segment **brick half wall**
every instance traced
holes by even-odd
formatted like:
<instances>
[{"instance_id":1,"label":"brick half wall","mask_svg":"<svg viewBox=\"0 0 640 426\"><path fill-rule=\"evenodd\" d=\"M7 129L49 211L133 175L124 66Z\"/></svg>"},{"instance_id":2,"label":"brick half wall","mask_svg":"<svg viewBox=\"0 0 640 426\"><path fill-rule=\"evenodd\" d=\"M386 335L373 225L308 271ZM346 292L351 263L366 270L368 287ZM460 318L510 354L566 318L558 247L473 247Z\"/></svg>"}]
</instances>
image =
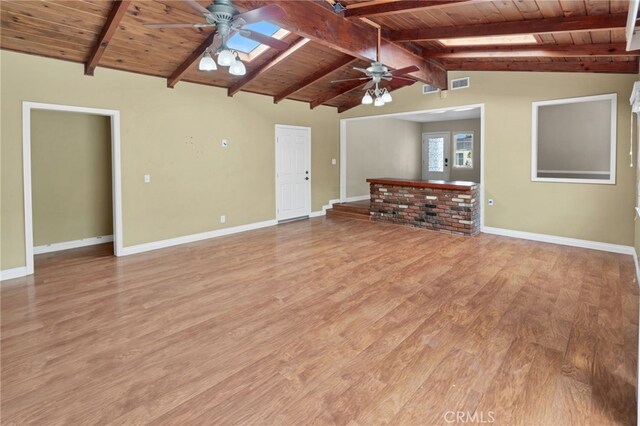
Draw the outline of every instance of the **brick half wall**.
<instances>
[{"instance_id":1,"label":"brick half wall","mask_svg":"<svg viewBox=\"0 0 640 426\"><path fill-rule=\"evenodd\" d=\"M371 183L370 188L371 205L370 210L370 216L371 220L429 229L452 234L471 236L480 232L480 210L479 189L478 185L472 186L467 190L457 190L401 186Z\"/></svg>"}]
</instances>

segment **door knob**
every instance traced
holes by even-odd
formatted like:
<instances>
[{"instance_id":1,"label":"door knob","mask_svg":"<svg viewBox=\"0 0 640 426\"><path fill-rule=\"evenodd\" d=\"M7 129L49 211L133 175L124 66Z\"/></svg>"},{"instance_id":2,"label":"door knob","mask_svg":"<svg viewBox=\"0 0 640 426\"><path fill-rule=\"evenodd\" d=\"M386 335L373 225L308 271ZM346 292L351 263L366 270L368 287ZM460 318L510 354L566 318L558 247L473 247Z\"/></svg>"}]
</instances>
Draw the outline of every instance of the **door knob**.
<instances>
[{"instance_id":1,"label":"door knob","mask_svg":"<svg viewBox=\"0 0 640 426\"><path fill-rule=\"evenodd\" d=\"M307 174L309 174L309 171L304 172Z\"/></svg>"}]
</instances>

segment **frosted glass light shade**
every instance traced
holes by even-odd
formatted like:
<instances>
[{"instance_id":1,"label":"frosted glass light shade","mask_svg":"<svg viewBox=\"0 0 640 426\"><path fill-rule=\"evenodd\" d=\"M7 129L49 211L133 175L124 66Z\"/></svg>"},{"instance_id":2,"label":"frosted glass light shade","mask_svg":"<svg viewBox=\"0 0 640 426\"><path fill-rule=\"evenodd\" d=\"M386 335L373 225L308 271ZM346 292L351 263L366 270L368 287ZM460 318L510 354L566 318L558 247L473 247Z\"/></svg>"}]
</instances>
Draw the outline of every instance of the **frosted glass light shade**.
<instances>
[{"instance_id":1,"label":"frosted glass light shade","mask_svg":"<svg viewBox=\"0 0 640 426\"><path fill-rule=\"evenodd\" d=\"M233 64L230 66L229 73L233 75L240 76L245 75L246 73L246 68L243 62L238 58L236 58Z\"/></svg>"},{"instance_id":2,"label":"frosted glass light shade","mask_svg":"<svg viewBox=\"0 0 640 426\"><path fill-rule=\"evenodd\" d=\"M367 92L362 99L362 104L368 105L373 103L373 99L371 95Z\"/></svg>"},{"instance_id":3,"label":"frosted glass light shade","mask_svg":"<svg viewBox=\"0 0 640 426\"><path fill-rule=\"evenodd\" d=\"M235 59L235 57L232 52L227 49L223 49L225 50L220 51L218 55L218 59L217 61L219 66L230 66L234 63Z\"/></svg>"},{"instance_id":4,"label":"frosted glass light shade","mask_svg":"<svg viewBox=\"0 0 640 426\"><path fill-rule=\"evenodd\" d=\"M385 89L385 91L381 98L384 103L387 103L392 102L392 97L389 92Z\"/></svg>"},{"instance_id":5,"label":"frosted glass light shade","mask_svg":"<svg viewBox=\"0 0 640 426\"><path fill-rule=\"evenodd\" d=\"M216 63L215 62L209 53L210 52L205 52L202 57L199 63L199 70L204 71L212 71L217 69Z\"/></svg>"},{"instance_id":6,"label":"frosted glass light shade","mask_svg":"<svg viewBox=\"0 0 640 426\"><path fill-rule=\"evenodd\" d=\"M385 104L384 100L380 97L377 97L374 102L374 106L379 107L384 105Z\"/></svg>"}]
</instances>

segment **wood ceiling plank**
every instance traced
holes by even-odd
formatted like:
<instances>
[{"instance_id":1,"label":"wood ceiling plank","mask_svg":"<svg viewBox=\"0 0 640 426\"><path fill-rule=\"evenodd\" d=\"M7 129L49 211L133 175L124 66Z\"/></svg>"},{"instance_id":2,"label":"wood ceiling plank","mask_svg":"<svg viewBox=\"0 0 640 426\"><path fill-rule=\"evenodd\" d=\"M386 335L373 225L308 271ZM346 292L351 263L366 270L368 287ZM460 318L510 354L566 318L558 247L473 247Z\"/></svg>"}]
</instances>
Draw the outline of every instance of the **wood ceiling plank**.
<instances>
[{"instance_id":1,"label":"wood ceiling plank","mask_svg":"<svg viewBox=\"0 0 640 426\"><path fill-rule=\"evenodd\" d=\"M105 20L105 16L99 16L92 14L88 14L80 10L71 12L66 8L62 7L53 2L2 0L2 8L10 11L14 13L57 24L85 30L94 33L100 33Z\"/></svg>"},{"instance_id":2,"label":"wood ceiling plank","mask_svg":"<svg viewBox=\"0 0 640 426\"><path fill-rule=\"evenodd\" d=\"M121 20L124 16L132 0L114 0L113 6L101 33L94 48L87 61L85 67L85 75L93 75L95 69L108 46L111 39L116 31Z\"/></svg>"},{"instance_id":3,"label":"wood ceiling plank","mask_svg":"<svg viewBox=\"0 0 640 426\"><path fill-rule=\"evenodd\" d=\"M389 2L354 8L347 7L343 15L347 18L373 17L382 15L386 16L394 14L404 13L432 8L437 8L447 6L456 6L460 4L488 0L422 0L414 1L406 0L404 1Z\"/></svg>"},{"instance_id":4,"label":"wood ceiling plank","mask_svg":"<svg viewBox=\"0 0 640 426\"><path fill-rule=\"evenodd\" d=\"M278 103L283 100L289 97L295 93L315 83L330 74L356 61L357 59L345 54L344 56L328 66L319 70L315 73L310 75L303 80L296 83L274 97L274 103Z\"/></svg>"},{"instance_id":5,"label":"wood ceiling plank","mask_svg":"<svg viewBox=\"0 0 640 426\"><path fill-rule=\"evenodd\" d=\"M349 82L341 86L330 92L324 94L324 96L317 99L310 103L311 110L319 106L329 102L336 98L360 87L364 85L367 82L364 80L358 80L360 81Z\"/></svg>"},{"instance_id":6,"label":"wood ceiling plank","mask_svg":"<svg viewBox=\"0 0 640 426\"><path fill-rule=\"evenodd\" d=\"M561 45L536 45L514 46L483 46L485 47L473 46L448 49L442 52L430 52L429 56L434 58L447 59L490 58L514 58L537 57L601 57L624 56L640 56L640 51L628 52L624 43L616 44Z\"/></svg>"},{"instance_id":7,"label":"wood ceiling plank","mask_svg":"<svg viewBox=\"0 0 640 426\"><path fill-rule=\"evenodd\" d=\"M250 82L260 76L279 63L285 60L299 49L309 42L309 39L303 37L291 45L288 49L281 52L265 64L250 72L229 88L228 92L228 96L232 97L234 95Z\"/></svg>"},{"instance_id":8,"label":"wood ceiling plank","mask_svg":"<svg viewBox=\"0 0 640 426\"><path fill-rule=\"evenodd\" d=\"M286 13L286 16L272 20L274 24L317 42L346 54L363 59L376 60L376 52L377 30L371 26L357 21L350 21L336 14L320 3L313 1L300 2L277 1ZM432 84L438 87L446 87L446 72L400 46L388 42L383 40L383 48L382 61L391 68L396 69L412 65L418 66L419 71L410 74L412 78ZM236 6L246 10L260 7L274 2L254 1L236 1Z\"/></svg>"},{"instance_id":9,"label":"wood ceiling plank","mask_svg":"<svg viewBox=\"0 0 640 426\"><path fill-rule=\"evenodd\" d=\"M445 65L448 70L473 71L514 71L537 72L583 72L606 73L624 73L637 74L638 70L638 61L601 63L599 62L551 62L547 63L536 61L513 61L505 62L504 61L472 61L446 62Z\"/></svg>"},{"instance_id":10,"label":"wood ceiling plank","mask_svg":"<svg viewBox=\"0 0 640 426\"><path fill-rule=\"evenodd\" d=\"M214 30L181 64L172 73L167 80L167 88L174 88L175 86L186 72L193 64L197 60L203 55L206 49L210 47L213 42L216 33Z\"/></svg>"},{"instance_id":11,"label":"wood ceiling plank","mask_svg":"<svg viewBox=\"0 0 640 426\"><path fill-rule=\"evenodd\" d=\"M616 28L623 28L626 24L626 14L616 14L614 15L593 16L560 18L548 18L514 22L508 22L450 27L427 28L393 31L389 32L389 39L393 41L432 40L467 37L475 37L499 35L532 34L551 33L579 31L610 30Z\"/></svg>"}]
</instances>

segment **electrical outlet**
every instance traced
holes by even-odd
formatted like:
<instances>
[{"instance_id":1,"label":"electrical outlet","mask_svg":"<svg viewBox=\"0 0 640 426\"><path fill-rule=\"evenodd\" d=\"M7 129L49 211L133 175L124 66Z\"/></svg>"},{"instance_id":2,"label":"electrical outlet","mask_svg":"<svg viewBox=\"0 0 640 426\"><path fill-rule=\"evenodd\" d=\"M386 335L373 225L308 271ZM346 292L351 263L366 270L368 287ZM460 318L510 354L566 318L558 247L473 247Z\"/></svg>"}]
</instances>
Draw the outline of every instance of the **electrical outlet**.
<instances>
[{"instance_id":1,"label":"electrical outlet","mask_svg":"<svg viewBox=\"0 0 640 426\"><path fill-rule=\"evenodd\" d=\"M222 139L221 144L221 145L223 148L227 148L228 146L228 140L226 139Z\"/></svg>"},{"instance_id":2,"label":"electrical outlet","mask_svg":"<svg viewBox=\"0 0 640 426\"><path fill-rule=\"evenodd\" d=\"M334 157L331 162L332 162L332 165L336 165L337 163L337 161Z\"/></svg>"},{"instance_id":3,"label":"electrical outlet","mask_svg":"<svg viewBox=\"0 0 640 426\"><path fill-rule=\"evenodd\" d=\"M224 224L225 222L226 224L226 217L225 215L221 215L220 218L220 223Z\"/></svg>"},{"instance_id":4,"label":"electrical outlet","mask_svg":"<svg viewBox=\"0 0 640 426\"><path fill-rule=\"evenodd\" d=\"M144 177L144 183L150 183L151 181L151 176L149 174L145 174Z\"/></svg>"},{"instance_id":5,"label":"electrical outlet","mask_svg":"<svg viewBox=\"0 0 640 426\"><path fill-rule=\"evenodd\" d=\"M494 200L492 199L488 199L488 204L489 206L493 206L494 204Z\"/></svg>"}]
</instances>

